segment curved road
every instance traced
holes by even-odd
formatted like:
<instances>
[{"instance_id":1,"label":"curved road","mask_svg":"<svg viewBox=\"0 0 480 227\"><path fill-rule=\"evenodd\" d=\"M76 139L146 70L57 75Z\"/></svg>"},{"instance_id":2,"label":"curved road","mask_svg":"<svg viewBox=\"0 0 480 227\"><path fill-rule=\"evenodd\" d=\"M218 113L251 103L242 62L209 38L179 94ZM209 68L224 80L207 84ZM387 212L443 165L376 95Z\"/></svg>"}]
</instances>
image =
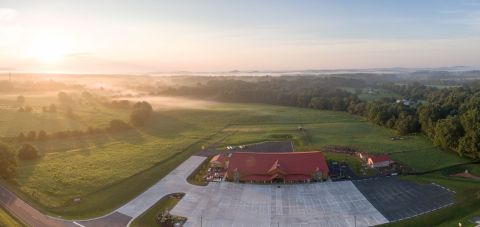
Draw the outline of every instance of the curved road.
<instances>
[{"instance_id":1,"label":"curved road","mask_svg":"<svg viewBox=\"0 0 480 227\"><path fill-rule=\"evenodd\" d=\"M40 227L71 227L75 226L96 227L124 227L129 225L129 223L156 203L160 199L165 196L172 193L181 192L187 193L191 190L197 187L186 182L187 178L207 157L192 156L175 169L168 175L162 179L150 188L129 202L113 212L107 215L95 219L74 221L54 218L43 214L19 198L13 193L4 187L0 186L0 203L12 213L29 226Z\"/></svg>"}]
</instances>

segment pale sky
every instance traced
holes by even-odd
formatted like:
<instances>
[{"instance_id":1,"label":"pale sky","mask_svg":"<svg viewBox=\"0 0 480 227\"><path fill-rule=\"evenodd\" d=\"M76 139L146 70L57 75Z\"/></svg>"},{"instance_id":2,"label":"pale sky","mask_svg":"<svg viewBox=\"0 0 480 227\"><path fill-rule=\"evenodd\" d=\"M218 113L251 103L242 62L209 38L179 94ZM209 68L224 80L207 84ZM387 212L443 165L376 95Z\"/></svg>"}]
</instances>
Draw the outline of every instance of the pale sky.
<instances>
[{"instance_id":1,"label":"pale sky","mask_svg":"<svg viewBox=\"0 0 480 227\"><path fill-rule=\"evenodd\" d=\"M27 72L114 73L138 73L180 71L276 70L331 69L361 68L470 66L480 66L480 1L470 0L400 0L303 1L261 0L216 1L208 0L197 1L123 0L0 0L0 71Z\"/></svg>"}]
</instances>

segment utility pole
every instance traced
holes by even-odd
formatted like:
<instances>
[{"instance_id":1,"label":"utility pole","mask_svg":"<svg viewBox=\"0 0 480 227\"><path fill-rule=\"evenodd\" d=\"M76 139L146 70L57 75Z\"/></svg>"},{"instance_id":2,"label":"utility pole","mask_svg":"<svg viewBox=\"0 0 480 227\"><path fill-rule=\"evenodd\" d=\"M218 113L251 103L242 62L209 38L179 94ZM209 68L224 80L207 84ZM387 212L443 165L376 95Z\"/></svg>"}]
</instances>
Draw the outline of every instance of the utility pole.
<instances>
[{"instance_id":1,"label":"utility pole","mask_svg":"<svg viewBox=\"0 0 480 227\"><path fill-rule=\"evenodd\" d=\"M354 215L354 226L356 227L357 226L356 223L356 215Z\"/></svg>"},{"instance_id":2,"label":"utility pole","mask_svg":"<svg viewBox=\"0 0 480 227\"><path fill-rule=\"evenodd\" d=\"M201 222L200 225L201 223L200 227L203 227L203 216L201 216L200 219Z\"/></svg>"}]
</instances>

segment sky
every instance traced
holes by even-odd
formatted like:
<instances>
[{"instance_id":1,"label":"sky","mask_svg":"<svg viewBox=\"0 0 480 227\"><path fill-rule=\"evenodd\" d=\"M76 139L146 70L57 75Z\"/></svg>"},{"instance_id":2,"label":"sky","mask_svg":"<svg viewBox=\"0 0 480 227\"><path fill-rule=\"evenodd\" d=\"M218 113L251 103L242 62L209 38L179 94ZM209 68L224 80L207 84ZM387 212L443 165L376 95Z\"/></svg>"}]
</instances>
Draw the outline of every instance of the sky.
<instances>
[{"instance_id":1,"label":"sky","mask_svg":"<svg viewBox=\"0 0 480 227\"><path fill-rule=\"evenodd\" d=\"M212 0L171 1L153 0L0 0L0 71L23 72L112 73L142 73L184 71L279 70L350 69L411 67L480 66L480 1L470 0L353 0L317 1L249 0L228 1Z\"/></svg>"}]
</instances>

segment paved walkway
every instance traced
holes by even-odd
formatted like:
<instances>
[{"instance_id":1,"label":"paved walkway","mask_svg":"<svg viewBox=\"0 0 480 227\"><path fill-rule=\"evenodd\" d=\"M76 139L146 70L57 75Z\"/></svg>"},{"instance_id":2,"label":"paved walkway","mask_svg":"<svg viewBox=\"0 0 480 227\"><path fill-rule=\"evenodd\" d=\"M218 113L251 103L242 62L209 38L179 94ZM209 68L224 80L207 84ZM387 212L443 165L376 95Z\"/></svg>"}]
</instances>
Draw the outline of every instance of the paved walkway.
<instances>
[{"instance_id":1,"label":"paved walkway","mask_svg":"<svg viewBox=\"0 0 480 227\"><path fill-rule=\"evenodd\" d=\"M187 194L191 191L196 189L197 191L203 187L189 184L186 180L189 175L206 159L206 157L192 156L175 169L165 177L153 186L143 193L117 210L118 212L129 216L135 218L140 215L147 210L152 206L160 199L165 196L173 193L182 192Z\"/></svg>"}]
</instances>

